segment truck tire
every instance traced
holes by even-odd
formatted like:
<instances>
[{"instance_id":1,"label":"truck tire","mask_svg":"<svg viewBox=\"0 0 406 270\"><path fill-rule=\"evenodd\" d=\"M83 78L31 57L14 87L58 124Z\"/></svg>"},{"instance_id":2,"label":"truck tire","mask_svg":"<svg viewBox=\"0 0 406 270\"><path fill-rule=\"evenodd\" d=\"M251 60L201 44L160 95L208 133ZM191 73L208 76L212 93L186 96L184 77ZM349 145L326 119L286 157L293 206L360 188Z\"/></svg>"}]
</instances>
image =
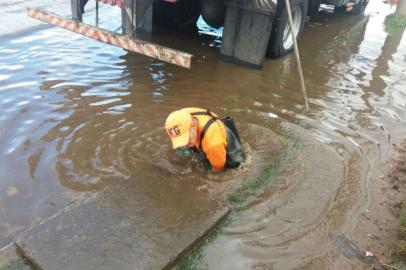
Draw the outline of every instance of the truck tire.
<instances>
[{"instance_id":1,"label":"truck tire","mask_svg":"<svg viewBox=\"0 0 406 270\"><path fill-rule=\"evenodd\" d=\"M339 6L335 7L335 12L340 13L353 15L357 15L362 14L365 10L369 2L368 0L359 0L361 1L357 4L351 6L353 7L349 8L348 6Z\"/></svg>"},{"instance_id":2,"label":"truck tire","mask_svg":"<svg viewBox=\"0 0 406 270\"><path fill-rule=\"evenodd\" d=\"M154 1L153 20L154 24L165 27L174 28L183 30L197 27L196 24L200 14L200 1L186 0L180 0L175 3L171 3L162 0Z\"/></svg>"},{"instance_id":3,"label":"truck tire","mask_svg":"<svg viewBox=\"0 0 406 270\"><path fill-rule=\"evenodd\" d=\"M217 28L224 26L225 12L226 9L224 3L220 0L201 0L201 9L200 7L202 17L205 22L212 27Z\"/></svg>"},{"instance_id":4,"label":"truck tire","mask_svg":"<svg viewBox=\"0 0 406 270\"><path fill-rule=\"evenodd\" d=\"M280 12L277 16L274 21L270 39L267 52L268 56L273 58L277 58L285 55L290 52L293 48L293 40L291 36L290 27L287 11L284 4ZM303 32L304 27L308 9L308 0L290 0L291 7L293 24L297 32L296 35L296 40L299 40Z\"/></svg>"},{"instance_id":5,"label":"truck tire","mask_svg":"<svg viewBox=\"0 0 406 270\"><path fill-rule=\"evenodd\" d=\"M321 1L322 0L308 0L308 16L312 17L316 17L318 15L320 7Z\"/></svg>"}]
</instances>

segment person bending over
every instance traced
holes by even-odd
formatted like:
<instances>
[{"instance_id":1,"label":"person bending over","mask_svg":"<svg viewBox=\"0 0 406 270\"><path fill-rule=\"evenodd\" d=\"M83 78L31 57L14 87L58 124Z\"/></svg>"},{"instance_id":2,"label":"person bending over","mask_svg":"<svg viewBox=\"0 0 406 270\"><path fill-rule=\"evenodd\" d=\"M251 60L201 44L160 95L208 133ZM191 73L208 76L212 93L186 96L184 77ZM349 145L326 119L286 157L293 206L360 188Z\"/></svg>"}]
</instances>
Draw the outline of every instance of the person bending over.
<instances>
[{"instance_id":1,"label":"person bending over","mask_svg":"<svg viewBox=\"0 0 406 270\"><path fill-rule=\"evenodd\" d=\"M207 110L199 108L184 108L173 112L167 117L165 125L166 131L172 143L173 149L177 150L182 156L187 156L192 152L199 156L207 170L219 171L225 168L237 168L244 160L244 153L241 144L238 132L233 122L232 118L228 117L220 119L217 115Z\"/></svg>"}]
</instances>

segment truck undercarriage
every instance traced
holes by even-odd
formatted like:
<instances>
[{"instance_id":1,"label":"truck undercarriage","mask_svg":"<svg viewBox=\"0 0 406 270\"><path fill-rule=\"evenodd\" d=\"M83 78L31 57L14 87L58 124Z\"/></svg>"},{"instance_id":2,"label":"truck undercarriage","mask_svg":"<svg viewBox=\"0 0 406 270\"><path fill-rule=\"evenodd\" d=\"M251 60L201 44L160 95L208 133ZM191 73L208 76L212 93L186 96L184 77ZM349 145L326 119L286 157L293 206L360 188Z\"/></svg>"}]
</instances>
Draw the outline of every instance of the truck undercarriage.
<instances>
[{"instance_id":1,"label":"truck undercarriage","mask_svg":"<svg viewBox=\"0 0 406 270\"><path fill-rule=\"evenodd\" d=\"M217 28L223 27L222 43L220 50L220 58L226 61L252 68L260 69L266 56L276 58L287 55L293 48L292 30L289 23L286 8L283 0L142 0L97 0L101 2L120 6L122 11L122 24L123 34L131 38L138 38L147 39L155 25L183 30L196 27L196 22L200 15L208 25ZM290 0L294 31L297 41L301 37L307 16L316 16L319 10L320 4L334 5L337 12L341 12L353 14L359 14L363 12L367 4L367 0ZM77 21L81 22L87 0L71 0L72 18Z\"/></svg>"}]
</instances>

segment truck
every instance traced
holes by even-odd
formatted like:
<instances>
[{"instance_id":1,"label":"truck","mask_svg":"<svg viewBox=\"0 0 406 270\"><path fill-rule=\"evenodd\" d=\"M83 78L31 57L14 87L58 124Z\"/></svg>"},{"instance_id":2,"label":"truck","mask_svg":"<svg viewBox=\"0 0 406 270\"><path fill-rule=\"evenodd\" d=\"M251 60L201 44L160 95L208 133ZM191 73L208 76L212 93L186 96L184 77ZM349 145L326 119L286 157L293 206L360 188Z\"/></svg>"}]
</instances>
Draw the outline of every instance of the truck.
<instances>
[{"instance_id":1,"label":"truck","mask_svg":"<svg viewBox=\"0 0 406 270\"><path fill-rule=\"evenodd\" d=\"M101 2L120 6L122 17L122 33L129 38L140 38L148 40L154 26L167 27L182 30L195 27L200 15L208 25L217 28L223 27L222 41L219 54L220 59L229 62L251 68L262 69L263 62L266 57L277 58L284 56L293 50L292 30L288 19L287 8L284 0L96 0ZM317 16L321 4L332 5L336 12L358 15L364 12L369 0L289 0L292 15L294 32L297 40L301 38L307 17ZM166 50L158 45L148 44L141 40L134 44L135 51L153 57L176 64L178 62L186 62L185 67L190 67L190 60L187 54L173 50ZM75 22L81 22L87 0L71 0L72 18ZM103 31L101 35L112 35L103 42L114 40L118 37ZM41 21L51 21L48 14L42 14ZM67 30L79 32L80 25L76 25ZM157 52L153 56L143 53L154 50ZM187 60L174 60L178 54ZM125 42L117 42L113 45L119 46ZM60 18L53 18L54 21L63 20ZM38 10L33 13L40 13Z\"/></svg>"},{"instance_id":2,"label":"truck","mask_svg":"<svg viewBox=\"0 0 406 270\"><path fill-rule=\"evenodd\" d=\"M220 56L223 60L255 68L261 68L264 57L279 58L293 50L293 42L285 4L283 0L162 0L155 0L154 5L154 13L155 23L181 29L194 24L200 15L208 25L217 28L224 26ZM363 13L369 0L290 0L293 23L297 40L301 38L307 16L313 17L317 16L321 4L331 5L335 7L335 12L357 15Z\"/></svg>"}]
</instances>

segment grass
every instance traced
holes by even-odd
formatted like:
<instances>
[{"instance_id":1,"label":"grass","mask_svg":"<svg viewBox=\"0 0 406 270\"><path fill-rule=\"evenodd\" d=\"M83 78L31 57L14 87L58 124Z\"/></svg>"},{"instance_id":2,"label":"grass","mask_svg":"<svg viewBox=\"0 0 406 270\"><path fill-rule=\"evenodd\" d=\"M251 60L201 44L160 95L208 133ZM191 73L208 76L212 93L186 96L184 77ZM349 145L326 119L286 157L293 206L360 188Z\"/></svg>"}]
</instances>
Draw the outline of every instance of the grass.
<instances>
[{"instance_id":1,"label":"grass","mask_svg":"<svg viewBox=\"0 0 406 270\"><path fill-rule=\"evenodd\" d=\"M293 139L292 149L296 150L300 150L302 147L303 146L300 140L298 140L300 139L296 137L294 138Z\"/></svg>"},{"instance_id":2,"label":"grass","mask_svg":"<svg viewBox=\"0 0 406 270\"><path fill-rule=\"evenodd\" d=\"M14 261L13 261L9 264L0 268L0 270L20 270L25 269L23 268L27 266L26 263L26 259L23 257L22 257L18 259Z\"/></svg>"},{"instance_id":3,"label":"grass","mask_svg":"<svg viewBox=\"0 0 406 270\"><path fill-rule=\"evenodd\" d=\"M179 270L191 270L196 269L199 263L203 257L204 251L209 243L210 243L221 234L223 233L224 229L232 224L239 216L239 211L232 211L227 218L212 231L200 246L192 251L188 256L184 258L178 263L177 268Z\"/></svg>"},{"instance_id":4,"label":"grass","mask_svg":"<svg viewBox=\"0 0 406 270\"><path fill-rule=\"evenodd\" d=\"M176 268L178 270L192 270L197 269L204 255L204 251L211 242L223 233L224 229L232 224L237 219L242 211L238 207L247 202L251 198L257 195L270 183L273 178L280 170L282 166L282 161L288 160L288 154L285 152L276 157L270 165L261 172L261 174L254 179L248 179L242 182L240 188L236 191L229 194L227 198L228 203L232 206L232 210L229 216L219 225L212 231L200 246L192 251L188 256L181 259ZM301 149L302 144L298 138L294 137L295 138L290 137L292 140L291 149L296 150Z\"/></svg>"},{"instance_id":5,"label":"grass","mask_svg":"<svg viewBox=\"0 0 406 270\"><path fill-rule=\"evenodd\" d=\"M394 263L390 265L385 265L386 269L389 270L406 270L406 215L404 215L400 220L400 225L398 233L399 233L399 241L397 244L397 248L394 253L395 258L394 259Z\"/></svg>"},{"instance_id":6,"label":"grass","mask_svg":"<svg viewBox=\"0 0 406 270\"><path fill-rule=\"evenodd\" d=\"M403 216L400 220L400 224L399 235L401 239L406 240L406 216Z\"/></svg>"},{"instance_id":7,"label":"grass","mask_svg":"<svg viewBox=\"0 0 406 270\"><path fill-rule=\"evenodd\" d=\"M369 19L365 18L359 22L352 27L347 31L343 31L338 35L328 44L323 52L326 54L330 54L331 52L340 48L346 48L347 46L347 42L353 39L361 34L363 30L364 25L365 25Z\"/></svg>"},{"instance_id":8,"label":"grass","mask_svg":"<svg viewBox=\"0 0 406 270\"><path fill-rule=\"evenodd\" d=\"M401 29L402 29L406 28L406 16L395 13L388 15L385 19L385 23L384 21L385 26L385 30L388 34L392 34Z\"/></svg>"},{"instance_id":9,"label":"grass","mask_svg":"<svg viewBox=\"0 0 406 270\"><path fill-rule=\"evenodd\" d=\"M177 267L178 270L190 270L195 269L196 264L202 259L203 255L203 248L199 248L195 250L189 255L189 256L182 260L180 262Z\"/></svg>"},{"instance_id":10,"label":"grass","mask_svg":"<svg viewBox=\"0 0 406 270\"><path fill-rule=\"evenodd\" d=\"M399 236L400 240L398 247L396 251L396 255L404 260L406 260L406 216L403 216L400 220Z\"/></svg>"},{"instance_id":11,"label":"grass","mask_svg":"<svg viewBox=\"0 0 406 270\"><path fill-rule=\"evenodd\" d=\"M262 188L271 181L273 175L277 173L280 168L280 164L281 158L276 158L271 165L264 170L258 177L253 180L246 180L242 182L240 189L230 194L227 199L229 203L233 206L241 205L254 195L256 195L259 191ZM230 226L240 215L240 210L234 208L231 212L228 218L217 227L209 235L202 245L198 248L192 251L190 255L184 258L178 263L177 268L179 270L191 270L196 269L199 263L203 257L204 251L209 243L210 243L222 233L226 227Z\"/></svg>"},{"instance_id":12,"label":"grass","mask_svg":"<svg viewBox=\"0 0 406 270\"><path fill-rule=\"evenodd\" d=\"M254 179L248 179L242 182L240 188L236 191L228 195L227 200L232 206L240 205L246 202L250 198L255 195L264 187L271 181L272 177L279 171L281 163L282 157L278 157L265 169L264 169L262 173Z\"/></svg>"},{"instance_id":13,"label":"grass","mask_svg":"<svg viewBox=\"0 0 406 270\"><path fill-rule=\"evenodd\" d=\"M284 80L284 76L283 71L284 70L280 69L278 71L274 73L273 77L274 81L279 83L283 81Z\"/></svg>"},{"instance_id":14,"label":"grass","mask_svg":"<svg viewBox=\"0 0 406 270\"><path fill-rule=\"evenodd\" d=\"M263 188L267 186L275 175L280 171L282 163L288 159L288 154L285 152L276 157L270 165L261 172L261 174L254 179L248 179L243 181L239 189L234 192L230 193L227 198L228 203L232 206L239 206L247 202L251 198L261 192ZM292 141L291 145L291 149L298 150L302 148L302 144L298 137L289 137ZM287 137L287 134L283 134L283 136Z\"/></svg>"}]
</instances>

